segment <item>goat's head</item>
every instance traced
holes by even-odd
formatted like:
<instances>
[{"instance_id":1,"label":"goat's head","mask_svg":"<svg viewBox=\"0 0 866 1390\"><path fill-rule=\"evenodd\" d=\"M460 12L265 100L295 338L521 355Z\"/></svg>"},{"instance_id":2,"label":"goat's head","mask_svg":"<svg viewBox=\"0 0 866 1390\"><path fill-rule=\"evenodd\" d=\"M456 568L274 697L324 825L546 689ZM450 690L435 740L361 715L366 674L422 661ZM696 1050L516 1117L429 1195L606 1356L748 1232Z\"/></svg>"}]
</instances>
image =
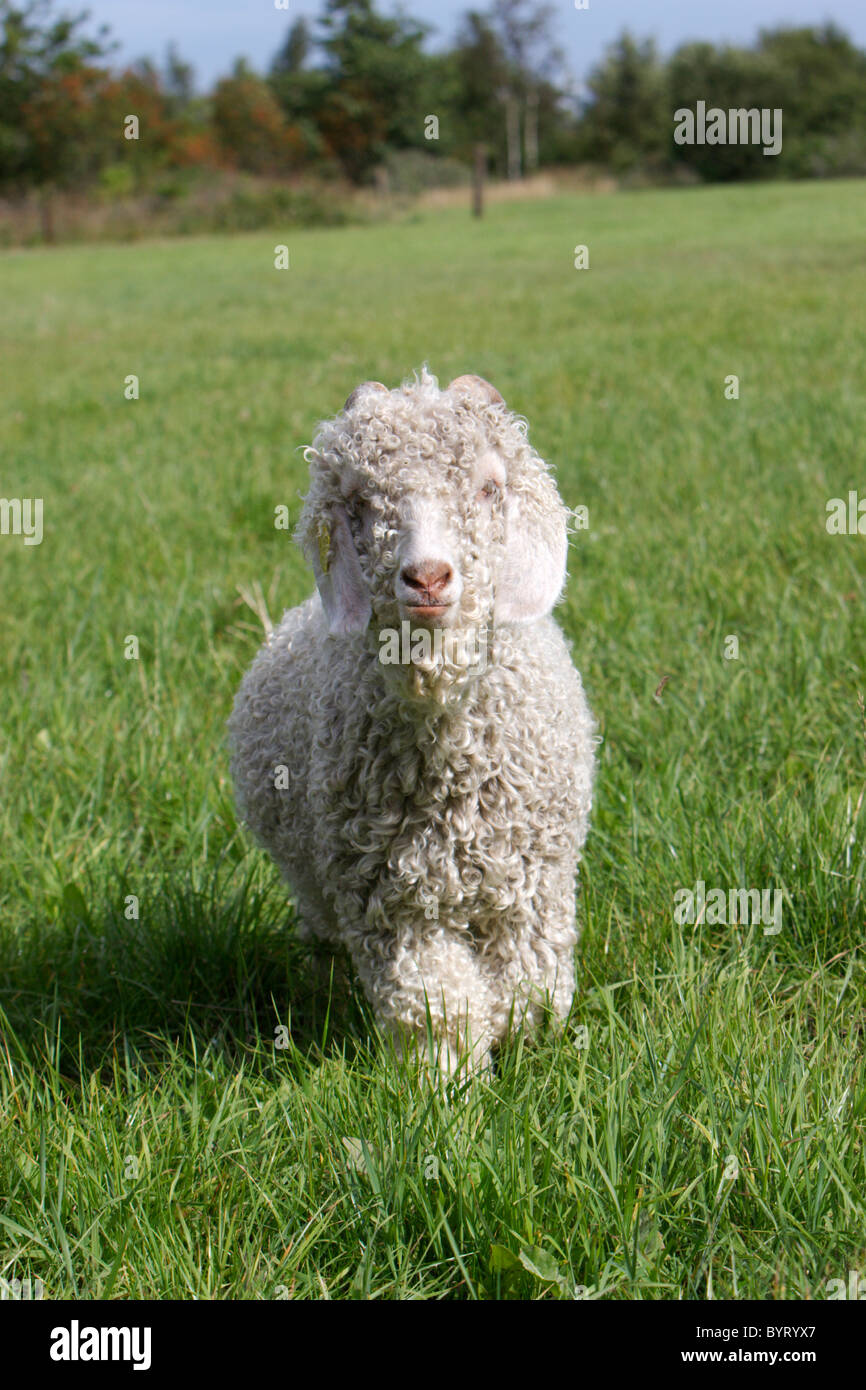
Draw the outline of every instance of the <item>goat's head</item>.
<instances>
[{"instance_id":1,"label":"goat's head","mask_svg":"<svg viewBox=\"0 0 866 1390\"><path fill-rule=\"evenodd\" d=\"M357 387L336 419L323 424L307 454L312 478L297 536L312 563L331 632L336 635L398 626L408 620L413 629L480 629L530 622L548 613L559 596L565 577L568 516L548 468L528 444L525 422L510 412L497 391L479 377L461 376L442 391L427 372L393 392L375 381Z\"/></svg>"}]
</instances>

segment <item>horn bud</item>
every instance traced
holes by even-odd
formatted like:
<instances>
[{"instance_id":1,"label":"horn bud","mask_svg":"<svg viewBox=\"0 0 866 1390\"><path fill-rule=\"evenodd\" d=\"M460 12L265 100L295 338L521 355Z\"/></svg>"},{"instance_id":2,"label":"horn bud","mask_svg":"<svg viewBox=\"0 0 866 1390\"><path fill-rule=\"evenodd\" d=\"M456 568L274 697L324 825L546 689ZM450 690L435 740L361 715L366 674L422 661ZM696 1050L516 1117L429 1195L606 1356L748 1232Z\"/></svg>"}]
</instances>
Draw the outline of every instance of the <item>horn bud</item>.
<instances>
[{"instance_id":1,"label":"horn bud","mask_svg":"<svg viewBox=\"0 0 866 1390\"><path fill-rule=\"evenodd\" d=\"M374 390L380 392L388 392L388 388L383 384L377 381L368 381L361 384L353 390L347 399L344 406L344 411L351 410L357 403L362 393L370 390Z\"/></svg>"},{"instance_id":2,"label":"horn bud","mask_svg":"<svg viewBox=\"0 0 866 1390\"><path fill-rule=\"evenodd\" d=\"M474 374L466 374L454 379L450 384L448 389L460 395L473 397L487 404L505 404L503 397L488 381Z\"/></svg>"}]
</instances>

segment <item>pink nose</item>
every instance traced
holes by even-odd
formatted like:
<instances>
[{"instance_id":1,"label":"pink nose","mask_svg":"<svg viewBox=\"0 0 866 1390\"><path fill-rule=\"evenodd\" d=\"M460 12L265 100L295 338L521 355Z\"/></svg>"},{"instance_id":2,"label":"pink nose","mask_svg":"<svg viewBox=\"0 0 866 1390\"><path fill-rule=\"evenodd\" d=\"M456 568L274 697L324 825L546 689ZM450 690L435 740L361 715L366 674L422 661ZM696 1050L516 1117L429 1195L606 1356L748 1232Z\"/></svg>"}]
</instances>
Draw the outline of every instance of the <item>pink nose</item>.
<instances>
[{"instance_id":1,"label":"pink nose","mask_svg":"<svg viewBox=\"0 0 866 1390\"><path fill-rule=\"evenodd\" d=\"M413 593L417 602L424 604L432 604L440 599L453 578L453 568L447 563L430 562L416 565L405 565L401 571L401 580Z\"/></svg>"}]
</instances>

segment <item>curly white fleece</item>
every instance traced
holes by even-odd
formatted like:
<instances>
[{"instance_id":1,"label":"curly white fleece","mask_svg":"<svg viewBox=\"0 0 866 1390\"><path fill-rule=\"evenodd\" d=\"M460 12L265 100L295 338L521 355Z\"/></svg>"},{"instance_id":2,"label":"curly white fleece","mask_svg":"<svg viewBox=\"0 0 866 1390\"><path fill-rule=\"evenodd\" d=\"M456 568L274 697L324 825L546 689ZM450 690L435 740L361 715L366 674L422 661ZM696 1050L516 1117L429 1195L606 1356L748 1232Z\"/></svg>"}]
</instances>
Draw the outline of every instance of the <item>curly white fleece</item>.
<instances>
[{"instance_id":1,"label":"curly white fleece","mask_svg":"<svg viewBox=\"0 0 866 1390\"><path fill-rule=\"evenodd\" d=\"M339 508L346 511L372 610L366 631L332 636L318 594L286 614L243 680L230 721L233 775L241 813L293 887L303 933L347 947L377 1019L403 1042L425 1038L428 1007L448 1067L468 1043L477 1062L522 1019L532 1028L546 996L560 1019L568 1013L574 989L575 876L591 808L595 737L592 717L563 635L549 615L527 622L497 623L495 605L510 546L503 496L489 504L477 492L477 461L491 451L505 464L508 493L537 538L563 538L567 515L551 474L527 441L526 425L498 401L441 389L427 372L395 391L363 388L334 420L322 424L308 455L312 477L297 536L309 555L329 533ZM486 660L479 669L452 652L419 668L381 664L380 633L401 623L394 587L407 498L434 498L447 517L462 582L459 626L486 633Z\"/></svg>"}]
</instances>

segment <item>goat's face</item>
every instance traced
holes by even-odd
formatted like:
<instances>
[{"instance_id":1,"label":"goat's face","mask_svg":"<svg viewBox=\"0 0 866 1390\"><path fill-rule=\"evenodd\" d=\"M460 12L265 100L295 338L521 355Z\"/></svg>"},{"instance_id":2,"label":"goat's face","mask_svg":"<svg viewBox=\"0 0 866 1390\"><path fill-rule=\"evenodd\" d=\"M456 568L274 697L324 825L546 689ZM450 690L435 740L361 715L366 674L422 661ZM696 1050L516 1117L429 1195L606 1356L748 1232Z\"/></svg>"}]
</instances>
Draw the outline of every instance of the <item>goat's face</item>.
<instances>
[{"instance_id":1,"label":"goat's face","mask_svg":"<svg viewBox=\"0 0 866 1390\"><path fill-rule=\"evenodd\" d=\"M496 578L505 559L505 468L492 453L458 457L452 440L439 438L440 452L423 470L396 451L393 456L373 458L360 470L348 469L347 488L337 503L337 513L343 511L375 624L380 627L408 620L414 625L445 628L489 625L493 620Z\"/></svg>"},{"instance_id":2,"label":"goat's face","mask_svg":"<svg viewBox=\"0 0 866 1390\"><path fill-rule=\"evenodd\" d=\"M311 559L332 633L346 634L373 626L380 630L409 622L412 628L477 629L504 623L530 621L549 611L561 591L565 571L566 513L549 472L527 443L524 426L511 415L494 389L478 378L460 378L441 393L430 377L393 393L373 382L357 389L336 421L323 426L310 453L312 482L298 534Z\"/></svg>"}]
</instances>

